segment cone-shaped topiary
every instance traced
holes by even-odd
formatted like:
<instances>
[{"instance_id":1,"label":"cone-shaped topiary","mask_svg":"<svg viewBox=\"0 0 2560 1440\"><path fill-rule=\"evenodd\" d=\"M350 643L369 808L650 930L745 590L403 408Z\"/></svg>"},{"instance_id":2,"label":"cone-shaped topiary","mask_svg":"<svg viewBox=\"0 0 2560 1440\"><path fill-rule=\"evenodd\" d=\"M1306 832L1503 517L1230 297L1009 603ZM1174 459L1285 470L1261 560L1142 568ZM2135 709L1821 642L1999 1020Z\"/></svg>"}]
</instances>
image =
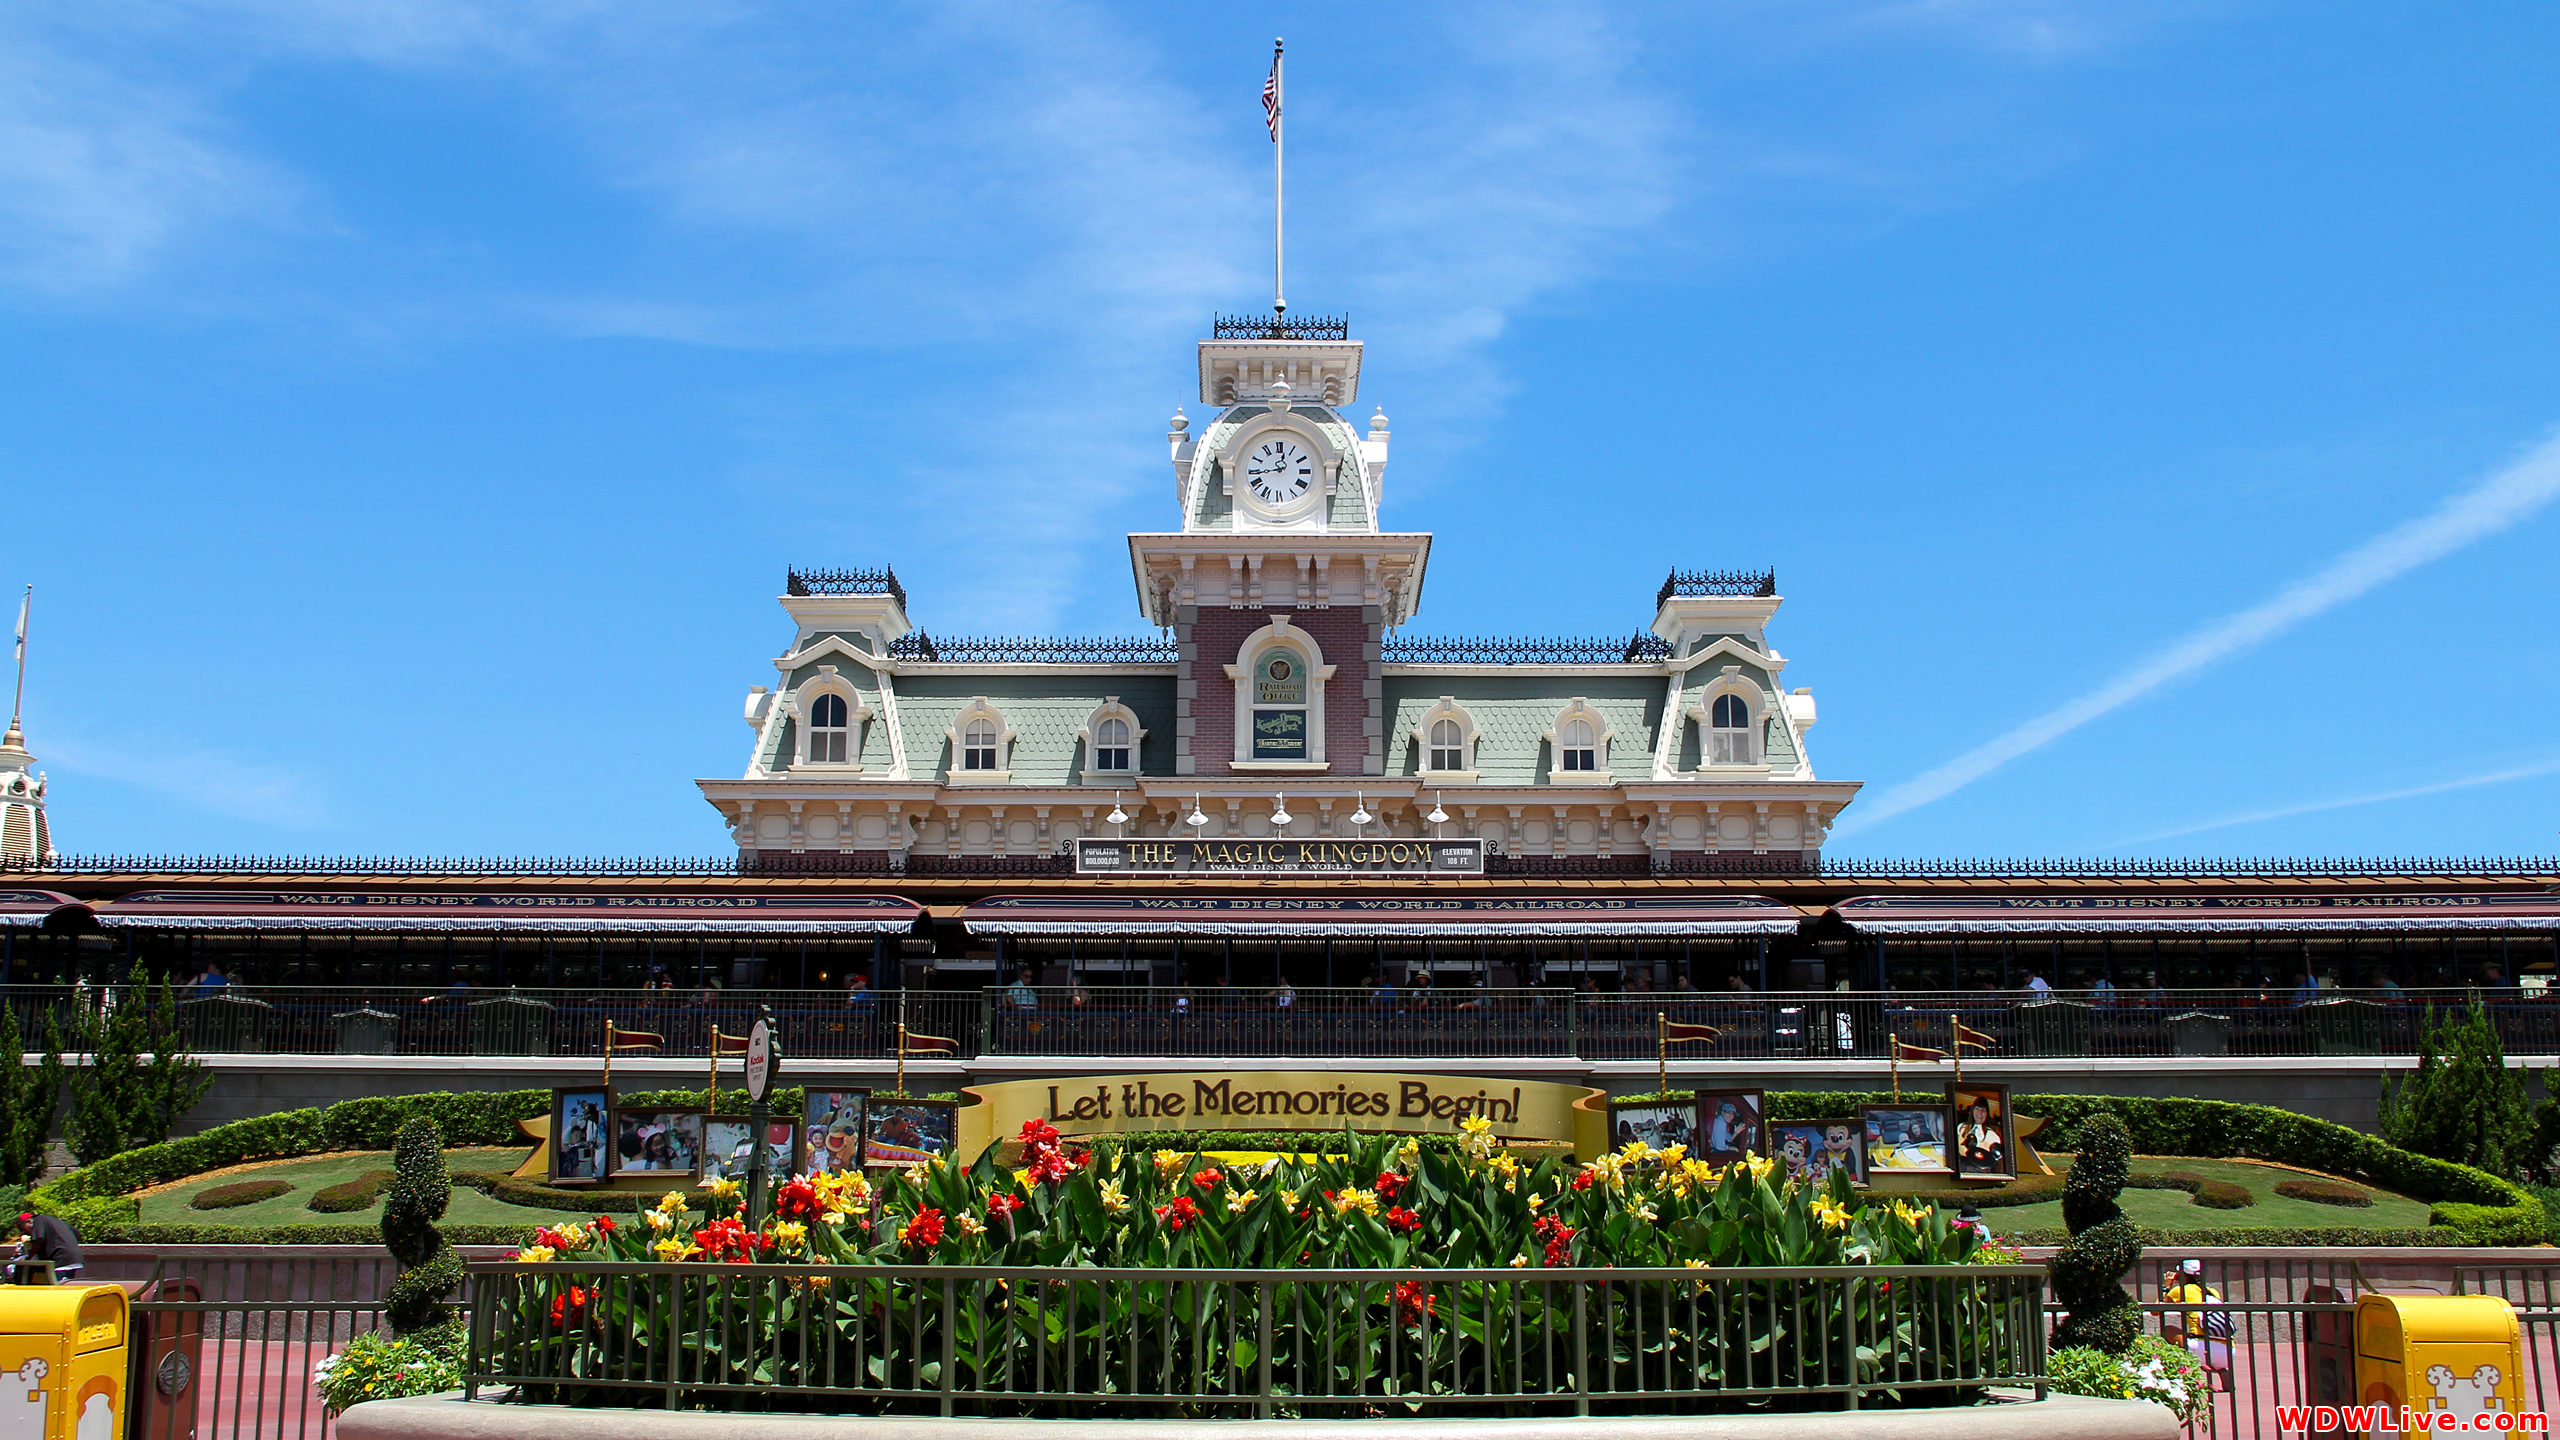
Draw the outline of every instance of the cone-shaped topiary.
<instances>
[{"instance_id":1,"label":"cone-shaped topiary","mask_svg":"<svg viewBox=\"0 0 2560 1440\"><path fill-rule=\"evenodd\" d=\"M393 1153L394 1174L381 1224L385 1246L403 1268L386 1295L385 1318L398 1335L437 1330L449 1323L443 1301L460 1286L466 1272L433 1223L445 1214L452 1190L441 1152L441 1133L432 1120L410 1120L399 1130Z\"/></svg>"},{"instance_id":2,"label":"cone-shaped topiary","mask_svg":"<svg viewBox=\"0 0 2560 1440\"><path fill-rule=\"evenodd\" d=\"M2103 1112L2086 1119L2078 1132L2078 1152L2064 1189L2063 1216L2071 1236L2049 1264L2057 1298L2069 1311L2051 1338L2054 1349L2084 1345L2111 1355L2123 1355L2141 1332L2142 1313L2119 1280L2138 1262L2143 1243L2139 1231L2122 1213L2117 1199L2129 1176L2130 1137L2121 1117Z\"/></svg>"}]
</instances>

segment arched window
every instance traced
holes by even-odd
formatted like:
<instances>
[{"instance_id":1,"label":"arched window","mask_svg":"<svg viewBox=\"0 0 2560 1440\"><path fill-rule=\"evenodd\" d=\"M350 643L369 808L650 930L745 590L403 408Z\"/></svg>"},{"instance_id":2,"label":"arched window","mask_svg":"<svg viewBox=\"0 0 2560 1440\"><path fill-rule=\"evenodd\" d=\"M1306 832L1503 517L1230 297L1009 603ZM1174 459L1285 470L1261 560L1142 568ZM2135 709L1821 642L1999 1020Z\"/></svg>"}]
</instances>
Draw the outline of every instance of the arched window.
<instances>
[{"instance_id":1,"label":"arched window","mask_svg":"<svg viewBox=\"0 0 2560 1440\"><path fill-rule=\"evenodd\" d=\"M1597 736L1590 721L1577 717L1566 721L1557 733L1557 746L1561 769L1568 771L1595 771L1599 768L1597 758Z\"/></svg>"},{"instance_id":2,"label":"arched window","mask_svg":"<svg viewBox=\"0 0 2560 1440\"><path fill-rule=\"evenodd\" d=\"M1131 769L1130 729L1127 721L1115 717L1103 719L1095 728L1095 768L1104 771L1127 771Z\"/></svg>"},{"instance_id":3,"label":"arched window","mask_svg":"<svg viewBox=\"0 0 2560 1440\"><path fill-rule=\"evenodd\" d=\"M841 695L823 694L816 698L809 711L811 730L807 752L812 763L844 763L848 760L850 730L848 704Z\"/></svg>"},{"instance_id":4,"label":"arched window","mask_svg":"<svg viewBox=\"0 0 2560 1440\"><path fill-rule=\"evenodd\" d=\"M963 769L973 771L993 771L999 769L997 729L991 721L981 719L970 722L965 732L963 755Z\"/></svg>"},{"instance_id":5,"label":"arched window","mask_svg":"<svg viewBox=\"0 0 2560 1440\"><path fill-rule=\"evenodd\" d=\"M1708 763L1712 765L1748 765L1757 763L1755 739L1748 704L1740 695L1727 694L1715 697L1710 712Z\"/></svg>"},{"instance_id":6,"label":"arched window","mask_svg":"<svg viewBox=\"0 0 2560 1440\"><path fill-rule=\"evenodd\" d=\"M1466 769L1463 739L1463 727L1454 719L1445 718L1435 722L1431 727L1429 740L1430 762L1427 768L1433 771L1452 772Z\"/></svg>"}]
</instances>

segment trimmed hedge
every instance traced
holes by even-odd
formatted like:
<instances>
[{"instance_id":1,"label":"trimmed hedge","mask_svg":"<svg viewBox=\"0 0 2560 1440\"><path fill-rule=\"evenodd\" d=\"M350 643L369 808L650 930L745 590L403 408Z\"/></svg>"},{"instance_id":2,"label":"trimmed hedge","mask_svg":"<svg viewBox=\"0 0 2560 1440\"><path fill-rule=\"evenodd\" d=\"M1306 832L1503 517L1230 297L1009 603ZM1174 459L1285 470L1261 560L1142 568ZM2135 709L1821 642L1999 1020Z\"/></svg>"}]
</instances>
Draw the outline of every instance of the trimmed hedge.
<instances>
[{"instance_id":1,"label":"trimmed hedge","mask_svg":"<svg viewBox=\"0 0 2560 1440\"><path fill-rule=\"evenodd\" d=\"M2274 1193L2284 1197L2333 1206L2360 1208L2370 1207L2374 1202L2370 1193L2353 1187L2322 1180L2303 1177L2278 1181L2273 1187Z\"/></svg>"},{"instance_id":2,"label":"trimmed hedge","mask_svg":"<svg viewBox=\"0 0 2560 1440\"><path fill-rule=\"evenodd\" d=\"M2279 1227L2213 1228L2168 1232L2144 1226L2140 1229L2146 1247L2161 1249L2237 1247L2330 1248L2410 1247L2425 1248L2463 1247L2470 1243L2458 1232L2439 1227L2419 1229L2389 1229L2341 1226L2333 1227ZM2066 1237L2060 1228L2040 1228L2004 1237L2020 1244L2037 1247L2060 1245Z\"/></svg>"},{"instance_id":3,"label":"trimmed hedge","mask_svg":"<svg viewBox=\"0 0 2560 1440\"><path fill-rule=\"evenodd\" d=\"M305 1207L317 1213L349 1213L366 1209L376 1203L394 1178L392 1170L374 1170L351 1179L330 1185L315 1193Z\"/></svg>"},{"instance_id":4,"label":"trimmed hedge","mask_svg":"<svg viewBox=\"0 0 2560 1440\"><path fill-rule=\"evenodd\" d=\"M2180 1190L2190 1195L2195 1205L2217 1209L2241 1209L2254 1205L2257 1199L2252 1191L2235 1183L2210 1179L2190 1172L2161 1172L2131 1175L2126 1183L2129 1188Z\"/></svg>"},{"instance_id":5,"label":"trimmed hedge","mask_svg":"<svg viewBox=\"0 0 2560 1440\"><path fill-rule=\"evenodd\" d=\"M94 1235L84 1231L83 1243L153 1246L202 1245L380 1245L383 1239L377 1225L309 1224L262 1226L119 1223L100 1226ZM535 1243L538 1225L454 1225L441 1227L449 1244L457 1246L523 1246Z\"/></svg>"},{"instance_id":6,"label":"trimmed hedge","mask_svg":"<svg viewBox=\"0 0 2560 1440\"><path fill-rule=\"evenodd\" d=\"M241 1207L279 1196L295 1188L291 1183L277 1179L261 1179L210 1187L199 1192L189 1200L190 1208L198 1210L216 1210Z\"/></svg>"},{"instance_id":7,"label":"trimmed hedge","mask_svg":"<svg viewBox=\"0 0 2560 1440\"><path fill-rule=\"evenodd\" d=\"M2067 1095L2012 1095L2012 1109L2046 1119L2053 1134L2069 1135L2092 1114L2111 1111L2125 1120L2137 1154L2253 1158L2343 1176L2431 1203L2429 1232L2388 1232L2454 1234L2459 1239L2410 1242L2482 1246L2540 1243L2550 1222L2540 1200L2518 1185L2474 1168L2396 1149L2376 1137L2344 1126L2271 1107L2201 1099ZM1861 1103L1890 1104L1890 1096L1880 1092L1767 1092L1770 1118L1799 1121L1851 1113ZM2371 1240L2298 1242L2303 1243L2401 1243ZM2258 1238L2228 1243L2291 1243Z\"/></svg>"},{"instance_id":8,"label":"trimmed hedge","mask_svg":"<svg viewBox=\"0 0 2560 1440\"><path fill-rule=\"evenodd\" d=\"M590 1190L537 1184L496 1172L455 1172L450 1178L455 1185L475 1189L503 1203L547 1210L583 1211L594 1214L634 1214L654 1206L665 1192ZM687 1189L691 1183L679 1176L669 1182L674 1189Z\"/></svg>"},{"instance_id":9,"label":"trimmed hedge","mask_svg":"<svg viewBox=\"0 0 2560 1440\"><path fill-rule=\"evenodd\" d=\"M1889 1199L1929 1200L1941 1209L1960 1209L1968 1205L1983 1208L2013 1207L2055 1201L2062 1195L2066 1179L2065 1174L2049 1175L2024 1175L1998 1186L1975 1189L1948 1187L1933 1187L1870 1192Z\"/></svg>"}]
</instances>

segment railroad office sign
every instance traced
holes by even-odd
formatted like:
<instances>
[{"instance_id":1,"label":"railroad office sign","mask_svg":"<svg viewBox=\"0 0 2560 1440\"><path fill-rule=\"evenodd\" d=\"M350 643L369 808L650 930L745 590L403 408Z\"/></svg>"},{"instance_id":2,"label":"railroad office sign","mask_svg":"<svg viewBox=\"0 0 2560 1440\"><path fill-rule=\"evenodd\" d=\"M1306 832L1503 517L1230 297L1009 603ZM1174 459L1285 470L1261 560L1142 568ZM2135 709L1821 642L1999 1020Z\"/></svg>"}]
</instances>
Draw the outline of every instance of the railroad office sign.
<instances>
[{"instance_id":1,"label":"railroad office sign","mask_svg":"<svg viewBox=\"0 0 2560 1440\"><path fill-rule=\"evenodd\" d=\"M1482 876L1486 843L1480 839L1249 839L1131 838L1127 839L1081 839L1076 842L1076 872L1081 875L1297 875L1364 874Z\"/></svg>"}]
</instances>

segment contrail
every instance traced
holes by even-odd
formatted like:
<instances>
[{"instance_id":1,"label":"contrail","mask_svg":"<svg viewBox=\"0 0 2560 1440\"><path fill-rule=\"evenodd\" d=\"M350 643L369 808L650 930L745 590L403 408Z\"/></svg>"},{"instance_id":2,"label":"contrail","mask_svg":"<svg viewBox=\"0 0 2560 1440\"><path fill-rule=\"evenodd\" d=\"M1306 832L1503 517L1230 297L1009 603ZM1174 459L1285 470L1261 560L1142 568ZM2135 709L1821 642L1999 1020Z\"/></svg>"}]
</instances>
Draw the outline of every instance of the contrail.
<instances>
[{"instance_id":1,"label":"contrail","mask_svg":"<svg viewBox=\"0 0 2560 1440\"><path fill-rule=\"evenodd\" d=\"M2548 439L2476 487L2449 498L2434 511L2370 540L2258 605L2210 623L2090 693L2031 720L1981 746L1851 808L1834 833L1864 829L1940 799L2008 763L2167 684L2268 639L2426 563L2516 525L2560 496L2560 438Z\"/></svg>"},{"instance_id":2,"label":"contrail","mask_svg":"<svg viewBox=\"0 0 2560 1440\"><path fill-rule=\"evenodd\" d=\"M2560 773L2560 758L2532 765L2428 785L2328 801L2309 803L2233 816L2138 837L2122 844L2142 844L2243 824L2397 800L2423 797L2452 791Z\"/></svg>"}]
</instances>

